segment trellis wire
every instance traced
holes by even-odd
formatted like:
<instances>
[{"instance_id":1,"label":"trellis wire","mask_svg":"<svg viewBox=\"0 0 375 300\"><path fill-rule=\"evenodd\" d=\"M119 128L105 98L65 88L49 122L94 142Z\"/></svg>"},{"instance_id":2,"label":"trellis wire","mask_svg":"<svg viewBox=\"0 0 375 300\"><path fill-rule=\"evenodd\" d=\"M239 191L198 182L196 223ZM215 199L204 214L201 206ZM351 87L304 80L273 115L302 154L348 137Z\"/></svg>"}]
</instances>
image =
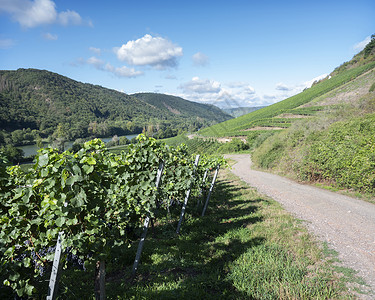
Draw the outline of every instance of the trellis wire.
<instances>
[{"instance_id":1,"label":"trellis wire","mask_svg":"<svg viewBox=\"0 0 375 300\"><path fill-rule=\"evenodd\" d=\"M205 205L202 212L202 217L203 217L206 211L210 197L214 187L217 176L219 171L220 165L218 165L215 172L211 185L209 191L206 201Z\"/></svg>"},{"instance_id":2,"label":"trellis wire","mask_svg":"<svg viewBox=\"0 0 375 300\"><path fill-rule=\"evenodd\" d=\"M179 234L181 226L184 216L188 200L190 196L192 184L192 181L188 189L186 195L182 208L180 217L177 228L176 233ZM200 155L197 155L195 160L194 167L194 171L192 180L194 179L195 175L195 171L197 166L198 166Z\"/></svg>"},{"instance_id":3,"label":"trellis wire","mask_svg":"<svg viewBox=\"0 0 375 300\"><path fill-rule=\"evenodd\" d=\"M201 185L201 189L200 194L201 192L202 197L204 197L204 187L207 177L208 173L208 169L206 169L203 177ZM198 208L202 202L201 199L201 197L198 197L197 206L197 210Z\"/></svg>"}]
</instances>

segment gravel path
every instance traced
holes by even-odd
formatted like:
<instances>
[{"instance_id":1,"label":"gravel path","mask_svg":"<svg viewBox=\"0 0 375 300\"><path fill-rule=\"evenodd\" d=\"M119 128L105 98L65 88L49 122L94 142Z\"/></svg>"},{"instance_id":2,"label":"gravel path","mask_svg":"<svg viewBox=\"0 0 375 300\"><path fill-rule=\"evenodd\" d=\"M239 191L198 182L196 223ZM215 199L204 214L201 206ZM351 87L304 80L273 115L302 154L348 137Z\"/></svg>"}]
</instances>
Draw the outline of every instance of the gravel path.
<instances>
[{"instance_id":1,"label":"gravel path","mask_svg":"<svg viewBox=\"0 0 375 300\"><path fill-rule=\"evenodd\" d=\"M272 198L282 204L284 208L298 218L304 220L309 230L321 240L327 242L331 248L338 252L338 257L344 265L358 271L358 275L363 278L373 291L375 291L375 205L356 199L307 185L300 184L280 176L251 169L251 162L249 154L225 155L238 162L232 167L232 172L250 185L258 189L258 191ZM375 294L359 296L364 299L375 299Z\"/></svg>"}]
</instances>

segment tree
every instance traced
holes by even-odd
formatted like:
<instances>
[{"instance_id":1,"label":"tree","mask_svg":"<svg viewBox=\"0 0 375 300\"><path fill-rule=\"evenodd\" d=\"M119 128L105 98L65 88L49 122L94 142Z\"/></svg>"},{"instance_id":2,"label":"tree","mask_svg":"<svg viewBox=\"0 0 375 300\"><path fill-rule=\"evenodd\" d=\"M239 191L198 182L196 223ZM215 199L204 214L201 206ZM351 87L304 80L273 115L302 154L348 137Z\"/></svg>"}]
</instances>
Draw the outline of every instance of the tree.
<instances>
[{"instance_id":1,"label":"tree","mask_svg":"<svg viewBox=\"0 0 375 300\"><path fill-rule=\"evenodd\" d=\"M371 37L371 41L367 44L364 50L364 58L367 58L371 53L375 47L375 35L374 33Z\"/></svg>"},{"instance_id":2,"label":"tree","mask_svg":"<svg viewBox=\"0 0 375 300\"><path fill-rule=\"evenodd\" d=\"M23 158L24 154L23 150L20 149L8 144L8 145L5 146L0 148L0 152L4 153L4 154L8 159L8 160L14 164L20 162L21 159Z\"/></svg>"},{"instance_id":3,"label":"tree","mask_svg":"<svg viewBox=\"0 0 375 300\"><path fill-rule=\"evenodd\" d=\"M43 144L42 139L39 134L37 134L36 139L36 143L38 148L43 148Z\"/></svg>"},{"instance_id":4,"label":"tree","mask_svg":"<svg viewBox=\"0 0 375 300\"><path fill-rule=\"evenodd\" d=\"M52 145L53 148L56 148L60 151L58 152L63 152L65 148L65 143L68 139L66 138L68 137L65 129L63 125L60 123L57 127L57 128L53 134L53 140L54 138Z\"/></svg>"}]
</instances>

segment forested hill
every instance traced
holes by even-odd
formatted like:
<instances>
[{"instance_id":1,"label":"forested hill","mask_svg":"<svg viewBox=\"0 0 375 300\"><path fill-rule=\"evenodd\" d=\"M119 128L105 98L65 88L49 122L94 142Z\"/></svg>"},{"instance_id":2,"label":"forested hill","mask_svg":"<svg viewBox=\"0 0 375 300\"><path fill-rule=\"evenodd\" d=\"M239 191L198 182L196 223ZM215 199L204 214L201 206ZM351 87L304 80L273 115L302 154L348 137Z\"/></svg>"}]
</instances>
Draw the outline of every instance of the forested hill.
<instances>
[{"instance_id":1,"label":"forested hill","mask_svg":"<svg viewBox=\"0 0 375 300\"><path fill-rule=\"evenodd\" d=\"M156 94L157 96L151 101L145 99L141 96L135 97L113 90L90 84L78 82L58 74L43 70L31 69L19 69L15 71L0 71L0 126L2 136L14 131L26 129L44 137L63 134L68 139L72 139L90 136L99 136L120 135L139 132L146 128L153 134L163 135L167 129L172 127L172 131L185 130L192 130L229 119L231 117L215 107L189 101L174 97ZM167 135L175 134L169 130ZM12 142L17 145L17 140Z\"/></svg>"},{"instance_id":2,"label":"forested hill","mask_svg":"<svg viewBox=\"0 0 375 300\"><path fill-rule=\"evenodd\" d=\"M153 106L158 108L166 113L170 113L174 114L178 116L197 116L201 118L206 118L211 120L216 120L220 122L224 121L230 118L229 113L228 115L221 110L216 106L189 101L182 98L170 95L155 93L137 93L130 95Z\"/></svg>"}]
</instances>

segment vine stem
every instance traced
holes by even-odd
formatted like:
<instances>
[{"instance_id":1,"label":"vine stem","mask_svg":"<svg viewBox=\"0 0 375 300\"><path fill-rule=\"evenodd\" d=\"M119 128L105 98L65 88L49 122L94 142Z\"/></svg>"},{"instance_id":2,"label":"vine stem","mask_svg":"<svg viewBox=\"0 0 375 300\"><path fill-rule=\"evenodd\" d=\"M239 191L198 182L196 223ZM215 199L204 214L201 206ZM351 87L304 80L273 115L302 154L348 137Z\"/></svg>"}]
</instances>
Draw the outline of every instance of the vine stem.
<instances>
[{"instance_id":1,"label":"vine stem","mask_svg":"<svg viewBox=\"0 0 375 300\"><path fill-rule=\"evenodd\" d=\"M35 253L40 260L44 263L47 261L43 259L42 258L38 253L36 250ZM34 243L33 242L31 238L29 238L29 240L31 243L33 248L35 249Z\"/></svg>"}]
</instances>

